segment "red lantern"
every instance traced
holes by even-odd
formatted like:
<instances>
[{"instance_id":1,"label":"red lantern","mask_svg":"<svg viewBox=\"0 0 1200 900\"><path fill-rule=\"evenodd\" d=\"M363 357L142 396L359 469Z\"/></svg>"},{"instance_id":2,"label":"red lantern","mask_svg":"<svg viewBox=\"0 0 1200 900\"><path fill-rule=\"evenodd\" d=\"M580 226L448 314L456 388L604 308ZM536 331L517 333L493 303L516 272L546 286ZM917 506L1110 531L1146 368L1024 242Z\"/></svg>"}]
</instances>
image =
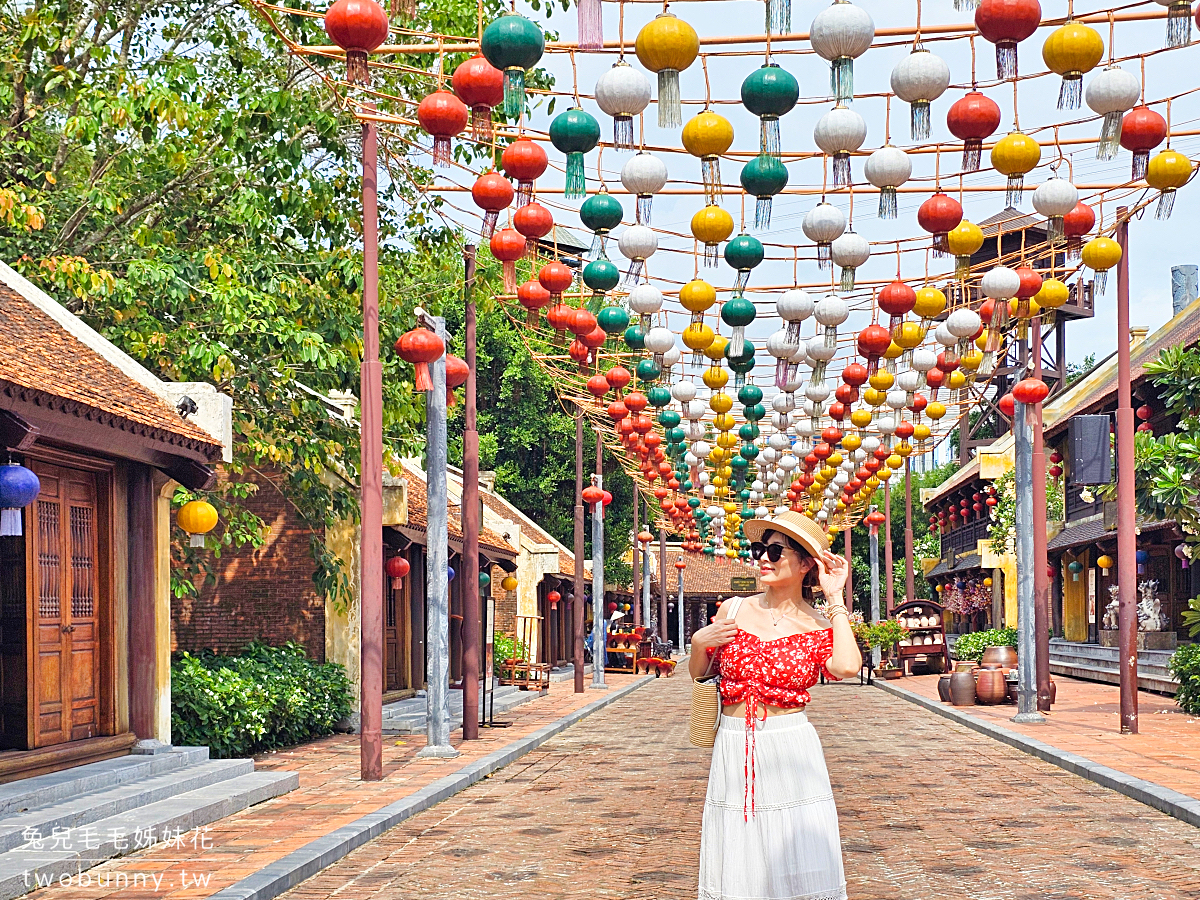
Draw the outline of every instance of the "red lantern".
<instances>
[{"instance_id":1,"label":"red lantern","mask_svg":"<svg viewBox=\"0 0 1200 900\"><path fill-rule=\"evenodd\" d=\"M831 445L835 444L840 441L843 435L840 429L833 426L829 426L824 429L821 434L822 440Z\"/></svg>"},{"instance_id":2,"label":"red lantern","mask_svg":"<svg viewBox=\"0 0 1200 900\"><path fill-rule=\"evenodd\" d=\"M1035 270L1027 266L1022 266L1014 270L1021 280L1016 297L1020 299L1028 299L1033 297L1040 291L1043 281L1042 276Z\"/></svg>"},{"instance_id":3,"label":"red lantern","mask_svg":"<svg viewBox=\"0 0 1200 900\"><path fill-rule=\"evenodd\" d=\"M935 389L940 387L944 382L946 374L945 370L939 367L935 367L926 373L926 382L929 387Z\"/></svg>"},{"instance_id":4,"label":"red lantern","mask_svg":"<svg viewBox=\"0 0 1200 900\"><path fill-rule=\"evenodd\" d=\"M499 212L509 206L514 196L514 191L510 182L499 173L490 172L480 176L471 188L472 197L477 206L485 211L481 232L482 237L489 238L494 234Z\"/></svg>"},{"instance_id":5,"label":"red lantern","mask_svg":"<svg viewBox=\"0 0 1200 900\"><path fill-rule=\"evenodd\" d=\"M1054 464L1058 464L1062 462L1063 458L1061 454L1057 451L1053 451L1050 455L1050 462Z\"/></svg>"},{"instance_id":6,"label":"red lantern","mask_svg":"<svg viewBox=\"0 0 1200 900\"><path fill-rule=\"evenodd\" d=\"M626 419L629 414L629 410L621 400L615 400L609 404L606 411L608 416L615 422L620 422Z\"/></svg>"},{"instance_id":7,"label":"red lantern","mask_svg":"<svg viewBox=\"0 0 1200 900\"><path fill-rule=\"evenodd\" d=\"M581 341L577 339L572 340L568 348L568 355L574 361L580 364L581 370L587 361L590 354L590 349Z\"/></svg>"},{"instance_id":8,"label":"red lantern","mask_svg":"<svg viewBox=\"0 0 1200 900\"><path fill-rule=\"evenodd\" d=\"M988 496L985 501L986 505L993 508L998 505L998 499L993 496Z\"/></svg>"},{"instance_id":9,"label":"red lantern","mask_svg":"<svg viewBox=\"0 0 1200 900\"><path fill-rule=\"evenodd\" d=\"M605 373L605 377L612 389L619 392L629 385L632 379L632 375L627 369L622 366L617 365L612 367Z\"/></svg>"},{"instance_id":10,"label":"red lantern","mask_svg":"<svg viewBox=\"0 0 1200 900\"><path fill-rule=\"evenodd\" d=\"M1015 400L1013 394L1010 392L1003 395L999 400L997 405L1001 413L1011 420L1015 415Z\"/></svg>"},{"instance_id":11,"label":"red lantern","mask_svg":"<svg viewBox=\"0 0 1200 900\"><path fill-rule=\"evenodd\" d=\"M948 195L939 191L922 203L918 210L918 224L933 235L933 247L936 255L945 255L948 251L946 240L948 233L959 225L963 217L963 211L959 202Z\"/></svg>"},{"instance_id":12,"label":"red lantern","mask_svg":"<svg viewBox=\"0 0 1200 900\"><path fill-rule=\"evenodd\" d=\"M648 400L642 392L634 391L624 397L625 404L632 413L637 414L641 414L648 404Z\"/></svg>"},{"instance_id":13,"label":"red lantern","mask_svg":"<svg viewBox=\"0 0 1200 900\"><path fill-rule=\"evenodd\" d=\"M605 509L612 503L613 497L612 493L606 490L602 491L602 504Z\"/></svg>"},{"instance_id":14,"label":"red lantern","mask_svg":"<svg viewBox=\"0 0 1200 900\"><path fill-rule=\"evenodd\" d=\"M549 263L542 267L538 274L538 281L549 293L551 301L559 301L563 293L571 287L574 279L574 275L571 269L561 262L555 261ZM530 204L522 209L523 211L538 204ZM593 316L593 327L595 321Z\"/></svg>"},{"instance_id":15,"label":"red lantern","mask_svg":"<svg viewBox=\"0 0 1200 900\"><path fill-rule=\"evenodd\" d=\"M852 362L843 367L842 378L846 385L853 389L857 388L866 382L869 376L869 373L866 366L856 362ZM849 399L843 399L839 394L838 399L844 402L853 402L853 398Z\"/></svg>"},{"instance_id":16,"label":"red lantern","mask_svg":"<svg viewBox=\"0 0 1200 900\"><path fill-rule=\"evenodd\" d=\"M428 364L438 359L445 351L444 343L437 335L425 328L416 328L402 335L395 344L395 349L402 359L414 365L416 374L415 389L419 392L432 391L432 384L429 377Z\"/></svg>"},{"instance_id":17,"label":"red lantern","mask_svg":"<svg viewBox=\"0 0 1200 900\"><path fill-rule=\"evenodd\" d=\"M876 510L868 514L864 520L867 525L873 528L877 528L885 523L886 519L883 513Z\"/></svg>"},{"instance_id":18,"label":"red lantern","mask_svg":"<svg viewBox=\"0 0 1200 900\"><path fill-rule=\"evenodd\" d=\"M503 263L503 285L505 293L512 294L517 290L515 262L524 256L525 248L525 238L518 232L510 227L495 231L490 240L490 249L493 257Z\"/></svg>"},{"instance_id":19,"label":"red lantern","mask_svg":"<svg viewBox=\"0 0 1200 900\"><path fill-rule=\"evenodd\" d=\"M539 317L538 311L543 308L551 302L551 293L537 280L530 279L522 284L517 290L517 298L519 303L527 309L527 325L532 327L537 325Z\"/></svg>"},{"instance_id":20,"label":"red lantern","mask_svg":"<svg viewBox=\"0 0 1200 900\"><path fill-rule=\"evenodd\" d=\"M912 423L906 420L903 420L897 424L894 434L901 440L906 441L913 436L915 429Z\"/></svg>"},{"instance_id":21,"label":"red lantern","mask_svg":"<svg viewBox=\"0 0 1200 900\"><path fill-rule=\"evenodd\" d=\"M558 303L548 309L546 316L548 322L556 333L556 339L560 341L565 337L565 333L575 313L575 309L562 303Z\"/></svg>"},{"instance_id":22,"label":"red lantern","mask_svg":"<svg viewBox=\"0 0 1200 900\"><path fill-rule=\"evenodd\" d=\"M582 307L574 310L572 317L568 322L568 329L578 337L588 334L597 328L596 318L592 313Z\"/></svg>"},{"instance_id":23,"label":"red lantern","mask_svg":"<svg viewBox=\"0 0 1200 900\"><path fill-rule=\"evenodd\" d=\"M895 319L902 317L913 310L916 300L916 293L911 287L901 280L897 279L881 289L878 295L878 305L880 310Z\"/></svg>"},{"instance_id":24,"label":"red lantern","mask_svg":"<svg viewBox=\"0 0 1200 900\"><path fill-rule=\"evenodd\" d=\"M831 403L828 409L828 414L830 418L839 422L843 420L847 414L846 405L840 401L836 401Z\"/></svg>"},{"instance_id":25,"label":"red lantern","mask_svg":"<svg viewBox=\"0 0 1200 900\"><path fill-rule=\"evenodd\" d=\"M427 95L420 103L417 110L417 118L420 124L434 139L432 153L434 166L449 167L451 159L451 139L459 134L466 127L468 119L468 110L461 100L449 91L440 90Z\"/></svg>"},{"instance_id":26,"label":"red lantern","mask_svg":"<svg viewBox=\"0 0 1200 900\"><path fill-rule=\"evenodd\" d=\"M1053 478L1059 478L1063 473L1063 468L1058 465L1054 465L1048 468L1048 474Z\"/></svg>"},{"instance_id":27,"label":"red lantern","mask_svg":"<svg viewBox=\"0 0 1200 900\"><path fill-rule=\"evenodd\" d=\"M1037 378L1027 378L1018 382L1013 388L1012 393L1014 400L1028 406L1035 405L1042 402L1049 393L1049 389L1045 382Z\"/></svg>"},{"instance_id":28,"label":"red lantern","mask_svg":"<svg viewBox=\"0 0 1200 900\"><path fill-rule=\"evenodd\" d=\"M928 405L928 399L919 393L914 395L913 401L908 407L909 410L919 415Z\"/></svg>"},{"instance_id":29,"label":"red lantern","mask_svg":"<svg viewBox=\"0 0 1200 900\"><path fill-rule=\"evenodd\" d=\"M887 328L877 324L872 324L863 329L858 335L857 346L857 353L867 359L873 362L883 355L891 345L891 335Z\"/></svg>"},{"instance_id":30,"label":"red lantern","mask_svg":"<svg viewBox=\"0 0 1200 900\"><path fill-rule=\"evenodd\" d=\"M324 17L324 28L330 39L346 52L347 66L347 81L352 84L370 84L367 56L386 41L389 33L388 16L375 0L337 0L327 11Z\"/></svg>"},{"instance_id":31,"label":"red lantern","mask_svg":"<svg viewBox=\"0 0 1200 900\"><path fill-rule=\"evenodd\" d=\"M549 210L536 201L531 201L515 211L513 218L513 227L526 238L526 251L531 253L534 249L537 241L551 232L554 226L553 218Z\"/></svg>"},{"instance_id":32,"label":"red lantern","mask_svg":"<svg viewBox=\"0 0 1200 900\"><path fill-rule=\"evenodd\" d=\"M972 90L952 104L947 114L947 125L950 132L964 143L962 166L964 172L974 172L980 168L983 141L995 132L1001 122L1001 112L999 106L982 92Z\"/></svg>"},{"instance_id":33,"label":"red lantern","mask_svg":"<svg viewBox=\"0 0 1200 900\"><path fill-rule=\"evenodd\" d=\"M594 485L589 485L582 490L581 496L585 504L590 507L594 507L598 503L602 502L604 493L601 488Z\"/></svg>"},{"instance_id":34,"label":"red lantern","mask_svg":"<svg viewBox=\"0 0 1200 900\"><path fill-rule=\"evenodd\" d=\"M1144 104L1129 111L1123 118L1120 139L1121 146L1133 153L1132 180L1139 180L1145 177L1150 151L1157 147L1167 136L1167 125L1164 117Z\"/></svg>"},{"instance_id":35,"label":"red lantern","mask_svg":"<svg viewBox=\"0 0 1200 900\"><path fill-rule=\"evenodd\" d=\"M1017 44L1032 35L1041 23L1041 7L1037 0L981 0L975 14L976 27L983 38L996 45L997 78L1005 80L1017 77L1018 73Z\"/></svg>"},{"instance_id":36,"label":"red lantern","mask_svg":"<svg viewBox=\"0 0 1200 900\"><path fill-rule=\"evenodd\" d=\"M597 325L588 333L579 335L580 341L591 350L595 350L603 347L608 337L607 333Z\"/></svg>"},{"instance_id":37,"label":"red lantern","mask_svg":"<svg viewBox=\"0 0 1200 900\"><path fill-rule=\"evenodd\" d=\"M464 360L451 354L446 354L446 372L447 406L455 405L454 389L465 384L469 376L469 369Z\"/></svg>"},{"instance_id":38,"label":"red lantern","mask_svg":"<svg viewBox=\"0 0 1200 900\"><path fill-rule=\"evenodd\" d=\"M1143 421L1148 421L1153 415L1153 410L1147 405L1140 405L1135 412L1135 413L1138 418Z\"/></svg>"},{"instance_id":39,"label":"red lantern","mask_svg":"<svg viewBox=\"0 0 1200 900\"><path fill-rule=\"evenodd\" d=\"M479 53L457 65L452 77L452 86L456 94L471 110L472 136L474 140L488 142L492 139L492 128L491 109L503 102L503 72L495 68Z\"/></svg>"},{"instance_id":40,"label":"red lantern","mask_svg":"<svg viewBox=\"0 0 1200 900\"><path fill-rule=\"evenodd\" d=\"M557 609L557 605L561 600L561 595L558 591L552 590L547 593L546 597L550 604L551 609Z\"/></svg>"},{"instance_id":41,"label":"red lantern","mask_svg":"<svg viewBox=\"0 0 1200 900\"><path fill-rule=\"evenodd\" d=\"M686 567L686 563L682 559L678 559L674 565L681 573Z\"/></svg>"},{"instance_id":42,"label":"red lantern","mask_svg":"<svg viewBox=\"0 0 1200 900\"><path fill-rule=\"evenodd\" d=\"M609 385L604 375L597 374L588 379L586 383L586 388L593 396L598 403L609 390Z\"/></svg>"},{"instance_id":43,"label":"red lantern","mask_svg":"<svg viewBox=\"0 0 1200 900\"><path fill-rule=\"evenodd\" d=\"M1064 234L1067 240L1067 251L1069 256L1073 258L1079 258L1082 245L1082 237L1091 231L1096 221L1094 211L1087 205L1081 201L1064 218Z\"/></svg>"},{"instance_id":44,"label":"red lantern","mask_svg":"<svg viewBox=\"0 0 1200 900\"><path fill-rule=\"evenodd\" d=\"M517 193L517 206L521 207L531 201L534 181L544 173L548 165L547 155L540 145L526 138L518 138L504 150L501 159L501 165L507 175L518 182Z\"/></svg>"},{"instance_id":45,"label":"red lantern","mask_svg":"<svg viewBox=\"0 0 1200 900\"><path fill-rule=\"evenodd\" d=\"M392 589L400 589L402 586L402 579L408 575L411 568L407 559L401 556L393 556L388 559L385 564L385 570L387 575L391 580L391 585Z\"/></svg>"}]
</instances>

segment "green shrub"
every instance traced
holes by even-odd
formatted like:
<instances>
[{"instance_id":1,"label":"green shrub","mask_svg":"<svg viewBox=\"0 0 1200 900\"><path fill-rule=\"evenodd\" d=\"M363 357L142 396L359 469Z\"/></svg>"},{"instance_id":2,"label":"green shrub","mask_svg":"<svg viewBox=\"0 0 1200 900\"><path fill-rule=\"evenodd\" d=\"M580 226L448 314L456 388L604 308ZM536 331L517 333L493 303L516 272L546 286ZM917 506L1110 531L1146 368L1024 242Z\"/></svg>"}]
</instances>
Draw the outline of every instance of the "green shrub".
<instances>
[{"instance_id":1,"label":"green shrub","mask_svg":"<svg viewBox=\"0 0 1200 900\"><path fill-rule=\"evenodd\" d=\"M1000 628L966 634L959 637L954 649L954 655L959 660L979 661L987 647L994 646L1007 646L1016 647L1018 642L1016 628Z\"/></svg>"},{"instance_id":2,"label":"green shrub","mask_svg":"<svg viewBox=\"0 0 1200 900\"><path fill-rule=\"evenodd\" d=\"M209 651L180 654L172 663L172 743L182 746L208 746L214 758L239 757L294 744L332 733L335 723L350 713L353 705L351 685L342 666L334 663L319 664L309 659L302 646L290 642L280 648L254 642L238 656L220 656Z\"/></svg>"},{"instance_id":3,"label":"green shrub","mask_svg":"<svg viewBox=\"0 0 1200 900\"><path fill-rule=\"evenodd\" d=\"M493 664L494 674L498 676L503 675L503 664L513 658L515 653L520 658L527 658L529 649L522 643L519 648L515 636L504 633L495 633L493 641Z\"/></svg>"},{"instance_id":4,"label":"green shrub","mask_svg":"<svg viewBox=\"0 0 1200 900\"><path fill-rule=\"evenodd\" d=\"M1180 686L1176 696L1176 702L1186 712L1193 715L1200 715L1200 644L1186 644L1178 647L1168 662L1168 670L1178 679Z\"/></svg>"}]
</instances>

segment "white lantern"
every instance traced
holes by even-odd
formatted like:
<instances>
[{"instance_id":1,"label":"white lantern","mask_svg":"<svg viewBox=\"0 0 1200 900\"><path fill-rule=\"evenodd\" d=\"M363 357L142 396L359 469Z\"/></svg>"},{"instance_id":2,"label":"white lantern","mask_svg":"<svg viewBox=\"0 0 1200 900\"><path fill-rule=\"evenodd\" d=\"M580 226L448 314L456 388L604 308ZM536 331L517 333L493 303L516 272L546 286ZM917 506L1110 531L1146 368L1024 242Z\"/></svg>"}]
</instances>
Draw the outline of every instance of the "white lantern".
<instances>
[{"instance_id":1,"label":"white lantern","mask_svg":"<svg viewBox=\"0 0 1200 900\"><path fill-rule=\"evenodd\" d=\"M1078 190L1070 181L1054 176L1038 186L1033 193L1032 202L1036 211L1048 219L1048 238L1051 243L1056 243L1064 237L1063 217L1071 212L1078 203Z\"/></svg>"},{"instance_id":2,"label":"white lantern","mask_svg":"<svg viewBox=\"0 0 1200 900\"><path fill-rule=\"evenodd\" d=\"M829 396L831 392L829 385L823 382L809 382L805 388L805 395L808 400L814 403L823 403Z\"/></svg>"},{"instance_id":3,"label":"white lantern","mask_svg":"<svg viewBox=\"0 0 1200 900\"><path fill-rule=\"evenodd\" d=\"M821 364L828 363L836 353L836 343L830 344L826 342L824 336L817 336L807 340L807 350L808 356L816 362Z\"/></svg>"},{"instance_id":4,"label":"white lantern","mask_svg":"<svg viewBox=\"0 0 1200 900\"><path fill-rule=\"evenodd\" d=\"M785 434L775 432L768 439L768 447L779 453L791 449L791 442Z\"/></svg>"},{"instance_id":5,"label":"white lantern","mask_svg":"<svg viewBox=\"0 0 1200 900\"><path fill-rule=\"evenodd\" d=\"M780 452L769 446L760 453L760 459L767 465L773 465L778 458Z\"/></svg>"},{"instance_id":6,"label":"white lantern","mask_svg":"<svg viewBox=\"0 0 1200 900\"><path fill-rule=\"evenodd\" d=\"M819 324L827 328L835 328L845 322L849 315L849 307L846 301L834 294L828 294L816 306L814 310L814 317ZM809 347L809 355L815 355L812 351L812 344L810 340ZM825 361L833 357L828 355Z\"/></svg>"},{"instance_id":7,"label":"white lantern","mask_svg":"<svg viewBox=\"0 0 1200 900\"><path fill-rule=\"evenodd\" d=\"M772 399L771 404L772 408L775 412L785 414L791 412L795 407L795 402L794 397L790 397L785 393L782 392L775 395Z\"/></svg>"},{"instance_id":8,"label":"white lantern","mask_svg":"<svg viewBox=\"0 0 1200 900\"><path fill-rule=\"evenodd\" d=\"M1016 296L1020 288L1020 276L1012 269L1005 266L995 266L982 276L980 284L980 291L988 298L1006 301Z\"/></svg>"},{"instance_id":9,"label":"white lantern","mask_svg":"<svg viewBox=\"0 0 1200 900\"><path fill-rule=\"evenodd\" d=\"M799 464L799 460L790 453L786 453L782 456L781 456L778 462L779 467L786 473L797 467Z\"/></svg>"},{"instance_id":10,"label":"white lantern","mask_svg":"<svg viewBox=\"0 0 1200 900\"><path fill-rule=\"evenodd\" d=\"M696 421L702 419L708 410L708 406L703 399L690 399L685 406L685 417L691 420Z\"/></svg>"},{"instance_id":11,"label":"white lantern","mask_svg":"<svg viewBox=\"0 0 1200 900\"><path fill-rule=\"evenodd\" d=\"M650 225L652 197L664 187L668 178L667 166L662 160L650 153L642 151L636 154L626 161L621 171L621 181L626 190L637 196L636 220L638 224Z\"/></svg>"},{"instance_id":12,"label":"white lantern","mask_svg":"<svg viewBox=\"0 0 1200 900\"><path fill-rule=\"evenodd\" d=\"M791 426L790 416L787 412L781 413L777 412L772 414L771 422L773 426L781 431L785 431ZM776 396L786 396L783 393Z\"/></svg>"},{"instance_id":13,"label":"white lantern","mask_svg":"<svg viewBox=\"0 0 1200 900\"><path fill-rule=\"evenodd\" d=\"M671 393L674 399L682 404L692 400L696 397L697 390L694 383L686 381L680 381L673 385L671 389Z\"/></svg>"},{"instance_id":14,"label":"white lantern","mask_svg":"<svg viewBox=\"0 0 1200 900\"><path fill-rule=\"evenodd\" d=\"M652 285L644 283L634 286L628 294L627 301L629 306L632 311L642 316L644 321L661 310L664 300L662 293Z\"/></svg>"},{"instance_id":15,"label":"white lantern","mask_svg":"<svg viewBox=\"0 0 1200 900\"><path fill-rule=\"evenodd\" d=\"M928 50L921 48L913 51L892 70L890 81L892 91L902 100L910 104L910 133L913 140L926 140L930 135L930 103L941 96L950 83L950 70L945 61Z\"/></svg>"},{"instance_id":16,"label":"white lantern","mask_svg":"<svg viewBox=\"0 0 1200 900\"><path fill-rule=\"evenodd\" d=\"M671 346L663 355L663 359L662 366L665 371L669 370L679 363L682 355L680 349L675 346Z\"/></svg>"},{"instance_id":17,"label":"white lantern","mask_svg":"<svg viewBox=\"0 0 1200 900\"><path fill-rule=\"evenodd\" d=\"M771 510L765 506L759 506L755 508L755 517L763 519L769 518L771 515Z\"/></svg>"},{"instance_id":18,"label":"white lantern","mask_svg":"<svg viewBox=\"0 0 1200 900\"><path fill-rule=\"evenodd\" d=\"M625 229L618 240L618 247L622 255L631 261L627 276L627 283L637 283L643 271L645 261L656 252L658 245L656 233L650 228L644 225L632 225Z\"/></svg>"},{"instance_id":19,"label":"white lantern","mask_svg":"<svg viewBox=\"0 0 1200 900\"><path fill-rule=\"evenodd\" d=\"M944 323L947 331L957 339L961 340L972 338L980 329L982 325L980 315L975 311L966 307L953 310Z\"/></svg>"},{"instance_id":20,"label":"white lantern","mask_svg":"<svg viewBox=\"0 0 1200 900\"><path fill-rule=\"evenodd\" d=\"M830 244L846 230L846 217L839 208L823 201L807 213L802 223L802 229L806 237L816 243L818 251L818 263L820 268L829 268Z\"/></svg>"},{"instance_id":21,"label":"white lantern","mask_svg":"<svg viewBox=\"0 0 1200 900\"><path fill-rule=\"evenodd\" d=\"M834 157L833 182L835 187L851 184L850 154L861 148L867 134L867 124L863 117L845 106L839 105L823 115L814 128L814 141L823 152Z\"/></svg>"},{"instance_id":22,"label":"white lantern","mask_svg":"<svg viewBox=\"0 0 1200 900\"><path fill-rule=\"evenodd\" d=\"M914 370L922 375L932 369L937 365L937 354L931 349L922 347L914 350L912 356L911 365Z\"/></svg>"},{"instance_id":23,"label":"white lantern","mask_svg":"<svg viewBox=\"0 0 1200 900\"><path fill-rule=\"evenodd\" d=\"M691 447L691 451L698 459L702 460L707 459L711 451L711 447L706 441L695 441Z\"/></svg>"},{"instance_id":24,"label":"white lantern","mask_svg":"<svg viewBox=\"0 0 1200 900\"><path fill-rule=\"evenodd\" d=\"M946 322L944 321L939 324L935 330L934 335L936 341L945 347L952 347L957 343L958 339L949 329Z\"/></svg>"},{"instance_id":25,"label":"white lantern","mask_svg":"<svg viewBox=\"0 0 1200 900\"><path fill-rule=\"evenodd\" d=\"M896 386L902 391L907 394L911 394L919 390L922 382L921 375L917 371L911 370L905 370L896 375ZM936 364L936 357L933 362Z\"/></svg>"},{"instance_id":26,"label":"white lantern","mask_svg":"<svg viewBox=\"0 0 1200 900\"><path fill-rule=\"evenodd\" d=\"M810 42L813 49L818 55L831 63L831 92L837 101L851 101L854 95L853 76L853 60L868 51L875 34L874 22L866 11L844 0L836 0L833 4L818 14L810 25Z\"/></svg>"},{"instance_id":27,"label":"white lantern","mask_svg":"<svg viewBox=\"0 0 1200 900\"><path fill-rule=\"evenodd\" d=\"M884 219L893 219L897 217L897 201L896 188L902 185L911 177L912 167L911 160L904 151L894 146L888 144L871 153L864 166L864 175L871 184L881 190L878 216Z\"/></svg>"},{"instance_id":28,"label":"white lantern","mask_svg":"<svg viewBox=\"0 0 1200 900\"><path fill-rule=\"evenodd\" d=\"M897 411L902 409L909 403L907 393L902 387L897 389L889 390L886 396L886 405L890 408ZM908 373L914 375L917 373Z\"/></svg>"},{"instance_id":29,"label":"white lantern","mask_svg":"<svg viewBox=\"0 0 1200 900\"><path fill-rule=\"evenodd\" d=\"M855 270L867 262L871 254L870 243L858 233L850 231L842 234L831 243L831 262L841 268L840 286L843 291L853 290L855 283Z\"/></svg>"},{"instance_id":30,"label":"white lantern","mask_svg":"<svg viewBox=\"0 0 1200 900\"><path fill-rule=\"evenodd\" d=\"M787 324L787 331L789 338L799 340L801 323L811 315L815 306L815 302L811 295L800 289L796 288L787 291L781 295L777 302L777 313Z\"/></svg>"},{"instance_id":31,"label":"white lantern","mask_svg":"<svg viewBox=\"0 0 1200 900\"><path fill-rule=\"evenodd\" d=\"M781 388L786 380L791 357L799 348L799 337L790 338L787 329L779 329L767 337L766 348L769 354L777 360L776 364L775 381L776 386Z\"/></svg>"},{"instance_id":32,"label":"white lantern","mask_svg":"<svg viewBox=\"0 0 1200 900\"><path fill-rule=\"evenodd\" d=\"M1119 144L1123 115L1137 104L1141 94L1141 85L1138 78L1114 63L1102 70L1094 76L1085 91L1085 101L1091 110L1104 118L1096 153L1097 158L1106 160L1115 158Z\"/></svg>"},{"instance_id":33,"label":"white lantern","mask_svg":"<svg viewBox=\"0 0 1200 900\"><path fill-rule=\"evenodd\" d=\"M873 435L864 436L861 447L866 453L871 454L878 449L881 444L880 439Z\"/></svg>"},{"instance_id":34,"label":"white lantern","mask_svg":"<svg viewBox=\"0 0 1200 900\"><path fill-rule=\"evenodd\" d=\"M619 149L629 149L633 147L633 119L645 110L651 99L651 85L649 79L639 70L631 66L623 60L619 60L597 80L594 92L596 102L602 111L614 118L614 148Z\"/></svg>"},{"instance_id":35,"label":"white lantern","mask_svg":"<svg viewBox=\"0 0 1200 900\"><path fill-rule=\"evenodd\" d=\"M645 349L654 355L654 360L659 366L663 366L663 356L674 344L674 335L670 330L664 327L659 326L648 329L644 338Z\"/></svg>"}]
</instances>

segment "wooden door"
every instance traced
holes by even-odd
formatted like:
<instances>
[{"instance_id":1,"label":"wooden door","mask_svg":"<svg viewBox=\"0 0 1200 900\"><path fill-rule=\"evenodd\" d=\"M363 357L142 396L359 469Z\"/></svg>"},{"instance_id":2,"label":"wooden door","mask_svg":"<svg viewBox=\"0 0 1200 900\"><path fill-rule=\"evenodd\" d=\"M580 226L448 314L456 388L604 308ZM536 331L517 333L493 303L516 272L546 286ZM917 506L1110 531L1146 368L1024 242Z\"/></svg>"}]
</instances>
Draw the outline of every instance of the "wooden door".
<instances>
[{"instance_id":1,"label":"wooden door","mask_svg":"<svg viewBox=\"0 0 1200 900\"><path fill-rule=\"evenodd\" d=\"M33 468L41 482L41 492L34 504L29 531L27 565L30 606L29 626L32 747L41 747L100 735L100 650L97 482L95 473L35 461Z\"/></svg>"}]
</instances>

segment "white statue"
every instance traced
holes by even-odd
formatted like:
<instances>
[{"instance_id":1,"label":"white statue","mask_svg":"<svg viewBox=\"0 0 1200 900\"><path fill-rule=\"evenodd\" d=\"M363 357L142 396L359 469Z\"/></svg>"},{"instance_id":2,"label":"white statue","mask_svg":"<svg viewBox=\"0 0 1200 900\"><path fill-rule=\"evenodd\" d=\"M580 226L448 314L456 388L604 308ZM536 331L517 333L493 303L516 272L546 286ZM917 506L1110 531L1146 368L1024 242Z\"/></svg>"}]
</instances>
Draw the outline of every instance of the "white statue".
<instances>
[{"instance_id":1,"label":"white statue","mask_svg":"<svg viewBox=\"0 0 1200 900\"><path fill-rule=\"evenodd\" d=\"M1109 587L1110 601L1105 608L1103 619L1103 628L1107 630L1119 630L1119 603L1118 594L1119 590L1118 586L1114 585Z\"/></svg>"},{"instance_id":2,"label":"white statue","mask_svg":"<svg viewBox=\"0 0 1200 900\"><path fill-rule=\"evenodd\" d=\"M1168 624L1166 615L1161 612L1161 603L1156 594L1158 584L1157 580L1145 580L1138 585L1140 597L1138 612L1139 630L1147 632L1160 632L1167 628Z\"/></svg>"}]
</instances>

